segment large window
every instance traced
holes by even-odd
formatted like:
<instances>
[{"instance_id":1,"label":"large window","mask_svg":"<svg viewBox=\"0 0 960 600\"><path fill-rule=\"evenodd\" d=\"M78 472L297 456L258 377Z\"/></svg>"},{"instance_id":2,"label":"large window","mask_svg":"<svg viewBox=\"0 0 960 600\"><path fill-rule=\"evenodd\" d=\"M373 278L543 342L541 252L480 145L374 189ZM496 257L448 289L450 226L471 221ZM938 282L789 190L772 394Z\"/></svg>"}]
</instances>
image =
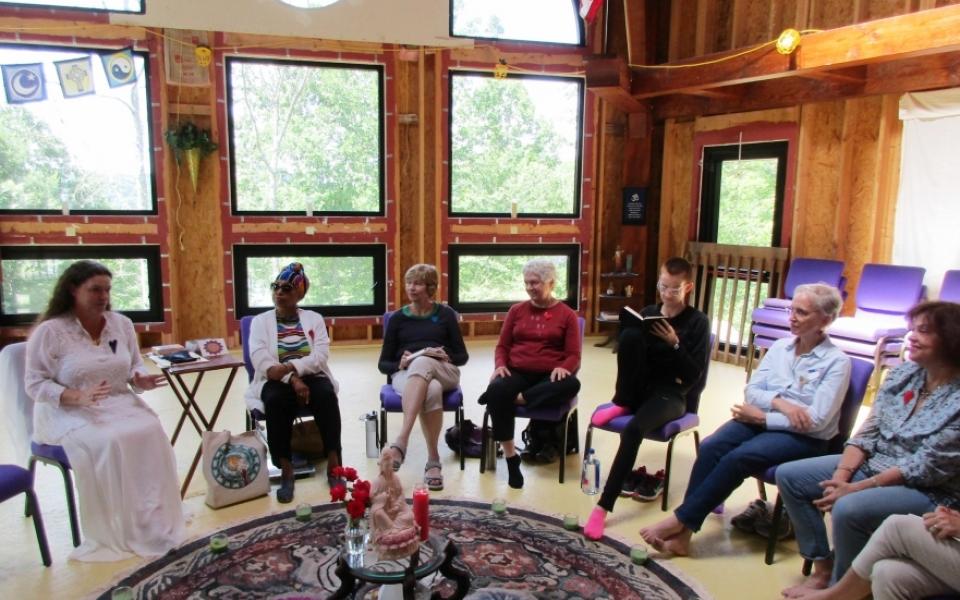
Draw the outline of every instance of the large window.
<instances>
[{"instance_id":1,"label":"large window","mask_svg":"<svg viewBox=\"0 0 960 600\"><path fill-rule=\"evenodd\" d=\"M0 45L0 62L3 66L4 97L0 105L0 210L26 212L124 213L147 214L155 212L154 181L150 147L150 105L146 54L138 52L16 45Z\"/></svg>"},{"instance_id":2,"label":"large window","mask_svg":"<svg viewBox=\"0 0 960 600\"><path fill-rule=\"evenodd\" d=\"M379 66L276 61L228 57L226 63L233 208L238 213L352 214L357 215L382 214L384 205L383 116L383 69Z\"/></svg>"},{"instance_id":3,"label":"large window","mask_svg":"<svg viewBox=\"0 0 960 600\"><path fill-rule=\"evenodd\" d=\"M163 322L162 292L159 261L160 257L159 246L10 246L0 248L0 271L2 275L2 309L0 325L26 324L34 321L38 315L46 309L57 279L70 264L81 259L95 260L105 265L113 274L111 294L112 309L121 312L136 322Z\"/></svg>"},{"instance_id":4,"label":"large window","mask_svg":"<svg viewBox=\"0 0 960 600\"><path fill-rule=\"evenodd\" d=\"M450 72L451 109L450 114L451 159L450 164L450 214L455 215L509 216L513 213L526 216L576 216L579 212L583 83L581 79L532 76L511 76L504 80L495 79L488 73Z\"/></svg>"},{"instance_id":5,"label":"large window","mask_svg":"<svg viewBox=\"0 0 960 600\"><path fill-rule=\"evenodd\" d=\"M580 246L573 244L514 244L508 245L458 244L449 246L449 300L452 307L461 313L480 312L505 312L514 303L528 299L523 280L522 268L530 260L537 258L549 259L556 265L557 277L553 295L576 310L579 297L579 266Z\"/></svg>"},{"instance_id":6,"label":"large window","mask_svg":"<svg viewBox=\"0 0 960 600\"><path fill-rule=\"evenodd\" d=\"M478 38L568 44L583 44L583 29L578 13L579 1L573 0L450 0L450 30L452 36Z\"/></svg>"},{"instance_id":7,"label":"large window","mask_svg":"<svg viewBox=\"0 0 960 600\"><path fill-rule=\"evenodd\" d=\"M325 316L346 316L379 315L385 312L386 283L385 246L378 244L345 244L341 245L242 245L234 247L234 270L237 317L256 314L274 306L270 286L281 269L292 262L301 262L311 285L299 306L320 312Z\"/></svg>"},{"instance_id":8,"label":"large window","mask_svg":"<svg viewBox=\"0 0 960 600\"><path fill-rule=\"evenodd\" d=\"M17 0L13 1L0 2L0 6L4 5L37 7L42 8L73 8L87 10L132 13L144 13L145 8L144 4L145 0Z\"/></svg>"}]
</instances>

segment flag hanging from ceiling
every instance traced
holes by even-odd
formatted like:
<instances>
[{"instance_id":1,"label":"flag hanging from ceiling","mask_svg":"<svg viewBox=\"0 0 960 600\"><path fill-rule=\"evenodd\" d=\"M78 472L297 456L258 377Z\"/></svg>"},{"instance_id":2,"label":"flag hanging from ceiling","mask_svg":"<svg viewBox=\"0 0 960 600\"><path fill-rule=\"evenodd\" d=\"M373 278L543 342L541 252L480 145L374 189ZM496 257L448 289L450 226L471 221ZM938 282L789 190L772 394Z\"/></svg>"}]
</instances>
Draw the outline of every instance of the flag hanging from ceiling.
<instances>
[{"instance_id":1,"label":"flag hanging from ceiling","mask_svg":"<svg viewBox=\"0 0 960 600\"><path fill-rule=\"evenodd\" d=\"M90 55L82 58L54 62L56 68L64 98L72 98L95 93Z\"/></svg>"},{"instance_id":2,"label":"flag hanging from ceiling","mask_svg":"<svg viewBox=\"0 0 960 600\"><path fill-rule=\"evenodd\" d=\"M114 53L101 55L102 60L109 84L111 88L118 87L132 83L137 79L133 54L130 49L125 49Z\"/></svg>"},{"instance_id":3,"label":"flag hanging from ceiling","mask_svg":"<svg viewBox=\"0 0 960 600\"><path fill-rule=\"evenodd\" d=\"M579 13L586 23L590 24L595 20L600 8L603 4L603 0L580 0L580 8Z\"/></svg>"},{"instance_id":4,"label":"flag hanging from ceiling","mask_svg":"<svg viewBox=\"0 0 960 600\"><path fill-rule=\"evenodd\" d=\"M0 66L7 103L14 104L41 101L46 99L45 83L42 62L33 64L9 65Z\"/></svg>"}]
</instances>

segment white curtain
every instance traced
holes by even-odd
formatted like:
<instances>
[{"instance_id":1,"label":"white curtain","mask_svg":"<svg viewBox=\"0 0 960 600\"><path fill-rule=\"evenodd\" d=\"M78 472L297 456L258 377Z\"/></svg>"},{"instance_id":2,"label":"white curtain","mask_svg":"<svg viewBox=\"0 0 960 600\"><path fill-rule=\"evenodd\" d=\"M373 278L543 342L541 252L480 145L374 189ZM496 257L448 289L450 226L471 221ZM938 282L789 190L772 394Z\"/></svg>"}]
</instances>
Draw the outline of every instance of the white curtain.
<instances>
[{"instance_id":1,"label":"white curtain","mask_svg":"<svg viewBox=\"0 0 960 600\"><path fill-rule=\"evenodd\" d=\"M901 176L894 231L893 260L895 264L926 267L925 281L929 299L937 299L945 270L960 269L960 87L946 90L906 94L901 98L899 112L903 125Z\"/></svg>"}]
</instances>

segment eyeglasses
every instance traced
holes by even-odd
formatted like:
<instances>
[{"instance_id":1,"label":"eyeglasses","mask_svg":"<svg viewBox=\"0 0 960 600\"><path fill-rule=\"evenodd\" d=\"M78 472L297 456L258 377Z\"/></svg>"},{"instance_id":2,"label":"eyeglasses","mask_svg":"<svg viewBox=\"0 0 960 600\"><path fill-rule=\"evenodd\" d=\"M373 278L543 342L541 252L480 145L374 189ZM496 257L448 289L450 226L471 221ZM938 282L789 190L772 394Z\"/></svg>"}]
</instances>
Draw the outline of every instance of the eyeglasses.
<instances>
[{"instance_id":1,"label":"eyeglasses","mask_svg":"<svg viewBox=\"0 0 960 600\"><path fill-rule=\"evenodd\" d=\"M287 283L279 284L275 282L270 284L270 289L274 292L281 291L285 293L290 293L295 289L292 285Z\"/></svg>"},{"instance_id":2,"label":"eyeglasses","mask_svg":"<svg viewBox=\"0 0 960 600\"><path fill-rule=\"evenodd\" d=\"M681 294L683 290L683 286L673 288L665 286L664 284L658 283L656 288L661 295L665 295L676 296Z\"/></svg>"}]
</instances>

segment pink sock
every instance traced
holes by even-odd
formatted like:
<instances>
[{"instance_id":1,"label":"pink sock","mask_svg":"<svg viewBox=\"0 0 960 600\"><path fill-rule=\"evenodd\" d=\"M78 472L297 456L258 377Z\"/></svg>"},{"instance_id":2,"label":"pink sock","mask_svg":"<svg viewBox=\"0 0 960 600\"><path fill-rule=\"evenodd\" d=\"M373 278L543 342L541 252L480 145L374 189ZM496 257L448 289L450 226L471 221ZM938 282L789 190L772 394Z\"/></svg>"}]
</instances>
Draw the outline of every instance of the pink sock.
<instances>
[{"instance_id":1,"label":"pink sock","mask_svg":"<svg viewBox=\"0 0 960 600\"><path fill-rule=\"evenodd\" d=\"M598 540L602 538L604 530L606 511L599 507L595 507L591 513L589 518L584 528L584 536L589 539L594 540Z\"/></svg>"},{"instance_id":2,"label":"pink sock","mask_svg":"<svg viewBox=\"0 0 960 600\"><path fill-rule=\"evenodd\" d=\"M622 407L614 404L609 407L595 410L592 416L591 421L592 425L597 426L602 426L610 422L615 418L628 414L629 410L625 407Z\"/></svg>"}]
</instances>

